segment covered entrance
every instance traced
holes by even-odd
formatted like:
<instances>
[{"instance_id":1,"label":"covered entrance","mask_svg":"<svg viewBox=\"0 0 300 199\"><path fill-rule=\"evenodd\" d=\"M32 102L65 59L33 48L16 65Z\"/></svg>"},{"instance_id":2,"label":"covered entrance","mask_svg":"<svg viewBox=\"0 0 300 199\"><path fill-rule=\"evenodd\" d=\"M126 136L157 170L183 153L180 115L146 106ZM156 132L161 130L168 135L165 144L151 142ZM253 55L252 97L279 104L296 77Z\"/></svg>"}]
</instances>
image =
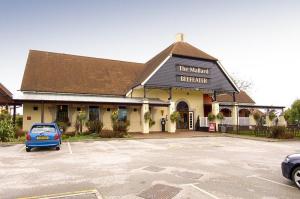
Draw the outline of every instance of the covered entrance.
<instances>
[{"instance_id":1,"label":"covered entrance","mask_svg":"<svg viewBox=\"0 0 300 199\"><path fill-rule=\"evenodd\" d=\"M177 105L176 110L179 112L180 118L178 119L176 128L179 129L188 129L189 127L188 119L189 113L189 108L187 103L183 101L180 101Z\"/></svg>"}]
</instances>

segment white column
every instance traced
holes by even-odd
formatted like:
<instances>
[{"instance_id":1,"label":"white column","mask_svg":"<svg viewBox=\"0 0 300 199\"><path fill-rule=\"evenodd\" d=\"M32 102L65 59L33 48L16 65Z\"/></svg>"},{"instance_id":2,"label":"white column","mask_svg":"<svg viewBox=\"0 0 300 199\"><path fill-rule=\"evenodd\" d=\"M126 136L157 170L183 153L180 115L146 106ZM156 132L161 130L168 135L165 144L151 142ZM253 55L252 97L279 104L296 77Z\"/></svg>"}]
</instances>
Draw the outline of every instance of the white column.
<instances>
[{"instance_id":1,"label":"white column","mask_svg":"<svg viewBox=\"0 0 300 199\"><path fill-rule=\"evenodd\" d=\"M236 103L235 102L232 108L232 125L235 127L240 124L238 124L239 117L238 104Z\"/></svg>"},{"instance_id":2,"label":"white column","mask_svg":"<svg viewBox=\"0 0 300 199\"><path fill-rule=\"evenodd\" d=\"M283 115L280 115L278 118L278 126L285 126L286 128L287 124L287 123Z\"/></svg>"},{"instance_id":3,"label":"white column","mask_svg":"<svg viewBox=\"0 0 300 199\"><path fill-rule=\"evenodd\" d=\"M272 126L272 121L270 119L268 114L270 113L267 113L266 118L266 124L268 127Z\"/></svg>"},{"instance_id":4,"label":"white column","mask_svg":"<svg viewBox=\"0 0 300 199\"><path fill-rule=\"evenodd\" d=\"M256 122L252 113L251 115L250 113L249 118L249 125L252 126L256 126Z\"/></svg>"},{"instance_id":5,"label":"white column","mask_svg":"<svg viewBox=\"0 0 300 199\"><path fill-rule=\"evenodd\" d=\"M149 111L149 102L146 100L144 100L141 108L141 121L142 133L149 133L149 122L147 121L145 121L144 114Z\"/></svg>"},{"instance_id":6,"label":"white column","mask_svg":"<svg viewBox=\"0 0 300 199\"><path fill-rule=\"evenodd\" d=\"M213 113L216 117L219 112L219 103L217 102L212 102L212 115ZM218 126L220 122L217 118L216 118L214 122L215 124L216 122L216 131L218 131Z\"/></svg>"},{"instance_id":7,"label":"white column","mask_svg":"<svg viewBox=\"0 0 300 199\"><path fill-rule=\"evenodd\" d=\"M176 111L175 108L175 102L171 101L170 100L170 104L168 108L168 118L169 116L168 121L168 132L173 133L177 132L176 131L176 121L174 122L171 121L170 117L172 113Z\"/></svg>"}]
</instances>

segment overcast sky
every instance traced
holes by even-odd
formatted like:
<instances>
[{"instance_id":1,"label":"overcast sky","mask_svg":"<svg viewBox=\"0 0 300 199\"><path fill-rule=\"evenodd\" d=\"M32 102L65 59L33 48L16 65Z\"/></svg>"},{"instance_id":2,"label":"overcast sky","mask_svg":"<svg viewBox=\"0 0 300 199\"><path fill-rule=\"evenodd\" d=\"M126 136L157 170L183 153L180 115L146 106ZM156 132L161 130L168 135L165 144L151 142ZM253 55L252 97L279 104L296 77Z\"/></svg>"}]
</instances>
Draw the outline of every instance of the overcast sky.
<instances>
[{"instance_id":1,"label":"overcast sky","mask_svg":"<svg viewBox=\"0 0 300 199\"><path fill-rule=\"evenodd\" d=\"M240 78L253 82L253 86L249 93L259 105L282 105L289 106L295 99L300 98L300 48L300 1L295 0L251 1L231 1L227 0L213 1L161 1L131 0L100 1L52 0L46 1L34 0L18 1L10 0L0 1L0 82L15 94L20 87L29 49L68 53L87 56L116 59L140 62L145 62L157 53L174 42L176 33L181 32L185 34L186 41L220 60L229 73Z\"/></svg>"}]
</instances>

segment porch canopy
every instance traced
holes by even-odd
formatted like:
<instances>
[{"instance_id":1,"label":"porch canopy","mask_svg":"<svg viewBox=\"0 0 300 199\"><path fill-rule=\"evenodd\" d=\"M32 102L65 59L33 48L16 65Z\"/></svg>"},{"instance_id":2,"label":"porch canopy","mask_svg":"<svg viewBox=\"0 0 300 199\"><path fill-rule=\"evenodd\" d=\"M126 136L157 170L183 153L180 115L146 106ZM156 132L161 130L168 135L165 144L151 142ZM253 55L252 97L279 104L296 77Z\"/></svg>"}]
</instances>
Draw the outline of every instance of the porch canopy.
<instances>
[{"instance_id":1,"label":"porch canopy","mask_svg":"<svg viewBox=\"0 0 300 199\"><path fill-rule=\"evenodd\" d=\"M170 102L163 101L159 99L147 98L130 98L126 97L106 96L93 95L77 94L69 94L47 93L36 93L24 92L24 93L14 98L14 101L19 103L28 102L54 103L74 103L83 104L81 103L90 104L106 104L129 105L141 105L145 103L147 103L151 106L168 106Z\"/></svg>"},{"instance_id":2,"label":"porch canopy","mask_svg":"<svg viewBox=\"0 0 300 199\"><path fill-rule=\"evenodd\" d=\"M283 111L285 107L286 106L277 106L267 105L263 105L247 104L240 104L236 105L231 103L221 103L219 104L220 108L225 108L229 107L238 106L238 108L243 109L258 109L275 110L281 110Z\"/></svg>"}]
</instances>

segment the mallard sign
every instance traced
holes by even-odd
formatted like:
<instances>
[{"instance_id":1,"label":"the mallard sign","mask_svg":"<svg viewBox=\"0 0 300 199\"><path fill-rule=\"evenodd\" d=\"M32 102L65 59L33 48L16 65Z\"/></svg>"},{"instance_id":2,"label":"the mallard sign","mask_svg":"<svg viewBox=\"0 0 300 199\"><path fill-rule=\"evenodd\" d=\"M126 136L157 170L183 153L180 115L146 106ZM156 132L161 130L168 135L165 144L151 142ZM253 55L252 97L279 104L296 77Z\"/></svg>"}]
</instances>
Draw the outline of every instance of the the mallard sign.
<instances>
[{"instance_id":1,"label":"the mallard sign","mask_svg":"<svg viewBox=\"0 0 300 199\"><path fill-rule=\"evenodd\" d=\"M182 75L178 75L177 77L177 81L191 83L207 84L208 82L208 78L201 77L187 76Z\"/></svg>"},{"instance_id":2,"label":"the mallard sign","mask_svg":"<svg viewBox=\"0 0 300 199\"><path fill-rule=\"evenodd\" d=\"M190 75L176 75L176 80L180 82L194 83L201 84L207 84L208 82L208 78L204 77L201 77L195 76L192 74L202 75L200 74L209 75L209 69L207 68L191 66L183 65L176 65L177 71L181 73L187 73Z\"/></svg>"},{"instance_id":3,"label":"the mallard sign","mask_svg":"<svg viewBox=\"0 0 300 199\"><path fill-rule=\"evenodd\" d=\"M191 66L177 65L177 70L181 72L193 73L200 74L207 74L208 76L209 72L209 69L207 68L197 67Z\"/></svg>"}]
</instances>

